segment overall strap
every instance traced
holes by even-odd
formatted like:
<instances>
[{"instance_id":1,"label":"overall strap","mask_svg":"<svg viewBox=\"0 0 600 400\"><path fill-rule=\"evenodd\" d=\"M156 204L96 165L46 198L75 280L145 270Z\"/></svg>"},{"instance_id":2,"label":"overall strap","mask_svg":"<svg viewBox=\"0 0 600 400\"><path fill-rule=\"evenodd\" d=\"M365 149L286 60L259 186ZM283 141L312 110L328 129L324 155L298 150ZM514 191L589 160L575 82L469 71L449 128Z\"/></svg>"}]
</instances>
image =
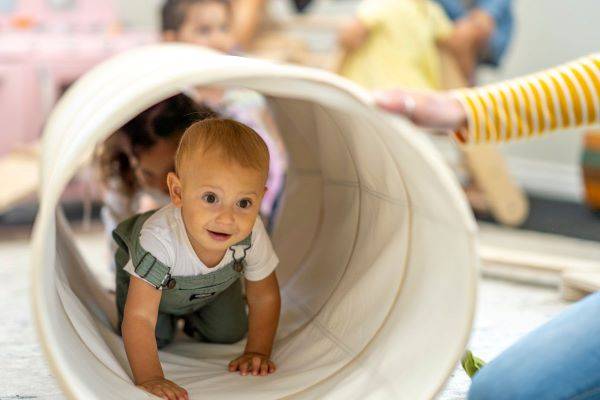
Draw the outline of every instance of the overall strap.
<instances>
[{"instance_id":1,"label":"overall strap","mask_svg":"<svg viewBox=\"0 0 600 400\"><path fill-rule=\"evenodd\" d=\"M233 264L233 269L239 273L243 273L245 264L245 259L247 251L251 248L252 244L251 240L252 236L252 232L251 234L241 241L231 246L229 250L232 252Z\"/></svg>"},{"instance_id":2,"label":"overall strap","mask_svg":"<svg viewBox=\"0 0 600 400\"><path fill-rule=\"evenodd\" d=\"M142 214L139 214L120 223L113 232L113 237L119 246L127 252L137 274L157 288L168 287L171 281L170 268L158 260L141 246L140 239L141 230L146 220L157 210L153 210Z\"/></svg>"},{"instance_id":3,"label":"overall strap","mask_svg":"<svg viewBox=\"0 0 600 400\"><path fill-rule=\"evenodd\" d=\"M157 289L167 287L169 288L172 281L170 271L171 268L167 266L154 257L150 252L146 252L139 244L140 253L144 253L137 263L134 263L135 272L142 278L154 285Z\"/></svg>"}]
</instances>

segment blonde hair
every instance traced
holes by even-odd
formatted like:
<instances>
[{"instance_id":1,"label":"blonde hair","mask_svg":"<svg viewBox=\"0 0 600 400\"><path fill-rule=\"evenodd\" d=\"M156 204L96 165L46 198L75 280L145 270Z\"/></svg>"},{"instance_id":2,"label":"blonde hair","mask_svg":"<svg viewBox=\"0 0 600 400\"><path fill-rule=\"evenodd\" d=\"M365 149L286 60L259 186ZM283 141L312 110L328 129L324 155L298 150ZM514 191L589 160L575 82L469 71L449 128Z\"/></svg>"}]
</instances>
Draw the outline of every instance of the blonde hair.
<instances>
[{"instance_id":1,"label":"blonde hair","mask_svg":"<svg viewBox=\"0 0 600 400\"><path fill-rule=\"evenodd\" d=\"M239 122L230 119L210 118L194 123L186 129L180 142L175 157L175 166L176 174L180 177L183 165L196 151L201 150L203 155L210 151L219 151L227 161L234 162L245 168L251 168L263 173L266 179L269 169L269 152L266 144L260 136L251 128Z\"/></svg>"}]
</instances>

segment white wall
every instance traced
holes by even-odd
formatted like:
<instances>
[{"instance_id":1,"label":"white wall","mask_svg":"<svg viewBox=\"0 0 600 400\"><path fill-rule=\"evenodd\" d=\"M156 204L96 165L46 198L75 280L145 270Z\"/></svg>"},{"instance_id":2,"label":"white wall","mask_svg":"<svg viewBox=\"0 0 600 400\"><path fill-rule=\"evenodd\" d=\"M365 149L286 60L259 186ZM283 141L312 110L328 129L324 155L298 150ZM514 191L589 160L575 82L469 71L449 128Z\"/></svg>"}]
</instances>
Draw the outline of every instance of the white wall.
<instances>
[{"instance_id":1,"label":"white wall","mask_svg":"<svg viewBox=\"0 0 600 400\"><path fill-rule=\"evenodd\" d=\"M158 25L158 19L159 5L162 4L162 0L115 0L119 9L120 15L124 23L128 26L144 29L150 29L154 30Z\"/></svg>"}]
</instances>

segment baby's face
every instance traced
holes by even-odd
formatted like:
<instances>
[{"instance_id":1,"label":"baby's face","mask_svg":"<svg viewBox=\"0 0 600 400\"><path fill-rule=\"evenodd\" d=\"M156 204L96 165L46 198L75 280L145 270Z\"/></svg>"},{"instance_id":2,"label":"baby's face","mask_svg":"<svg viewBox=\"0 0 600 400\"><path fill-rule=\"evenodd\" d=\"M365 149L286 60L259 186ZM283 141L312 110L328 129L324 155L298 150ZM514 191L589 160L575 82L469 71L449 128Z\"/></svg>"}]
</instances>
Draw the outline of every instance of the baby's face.
<instances>
[{"instance_id":1,"label":"baby's face","mask_svg":"<svg viewBox=\"0 0 600 400\"><path fill-rule=\"evenodd\" d=\"M265 192L266 175L254 169L243 167L234 162L229 162L214 151L204 154L200 151L196 151L184 163L180 176L171 175L169 180L172 202L181 209L182 215L190 241L196 251L222 252L247 237L251 232L260 208L260 204Z\"/></svg>"},{"instance_id":2,"label":"baby's face","mask_svg":"<svg viewBox=\"0 0 600 400\"><path fill-rule=\"evenodd\" d=\"M176 33L172 34L170 39L182 42L199 45L215 49L224 52L230 52L233 46L233 37L230 24L230 10L222 3L215 1L209 1L210 2L192 4L188 8L184 22L180 28Z\"/></svg>"}]
</instances>

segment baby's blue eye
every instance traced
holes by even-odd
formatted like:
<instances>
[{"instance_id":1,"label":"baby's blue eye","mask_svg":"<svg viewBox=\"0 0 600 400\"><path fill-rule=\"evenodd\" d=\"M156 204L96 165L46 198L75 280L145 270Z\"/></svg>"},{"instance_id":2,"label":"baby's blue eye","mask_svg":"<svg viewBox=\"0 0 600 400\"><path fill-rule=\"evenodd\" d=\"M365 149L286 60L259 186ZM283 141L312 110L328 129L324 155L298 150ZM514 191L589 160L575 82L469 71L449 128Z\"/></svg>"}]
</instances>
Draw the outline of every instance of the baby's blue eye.
<instances>
[{"instance_id":1,"label":"baby's blue eye","mask_svg":"<svg viewBox=\"0 0 600 400\"><path fill-rule=\"evenodd\" d=\"M210 193L210 192L203 195L202 198L206 203L212 204L216 203L218 199L216 195L214 193Z\"/></svg>"},{"instance_id":2,"label":"baby's blue eye","mask_svg":"<svg viewBox=\"0 0 600 400\"><path fill-rule=\"evenodd\" d=\"M242 208L243 209L250 208L252 205L252 201L248 199L243 199L238 202L238 207Z\"/></svg>"}]
</instances>

